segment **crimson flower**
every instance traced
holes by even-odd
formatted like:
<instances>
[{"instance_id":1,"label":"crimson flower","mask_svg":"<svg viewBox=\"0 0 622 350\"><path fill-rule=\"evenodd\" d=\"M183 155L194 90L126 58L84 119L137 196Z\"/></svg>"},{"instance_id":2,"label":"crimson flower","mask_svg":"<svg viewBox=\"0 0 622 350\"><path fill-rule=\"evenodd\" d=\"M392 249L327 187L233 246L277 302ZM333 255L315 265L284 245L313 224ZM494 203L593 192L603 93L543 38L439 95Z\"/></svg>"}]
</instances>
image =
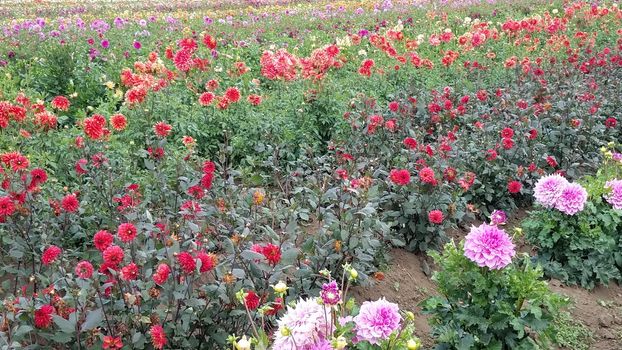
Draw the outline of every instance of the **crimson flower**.
<instances>
[{"instance_id":1,"label":"crimson flower","mask_svg":"<svg viewBox=\"0 0 622 350\"><path fill-rule=\"evenodd\" d=\"M407 185L410 181L410 173L405 169L392 169L390 173L390 178L392 182L398 185L403 186Z\"/></svg>"},{"instance_id":2,"label":"crimson flower","mask_svg":"<svg viewBox=\"0 0 622 350\"><path fill-rule=\"evenodd\" d=\"M49 265L54 262L61 253L62 251L60 248L54 245L51 245L43 252L41 260L43 265Z\"/></svg>"},{"instance_id":3,"label":"crimson flower","mask_svg":"<svg viewBox=\"0 0 622 350\"><path fill-rule=\"evenodd\" d=\"M245 306L250 310L254 310L258 307L260 303L260 299L258 295L253 291L250 291L245 294L244 299Z\"/></svg>"},{"instance_id":4,"label":"crimson flower","mask_svg":"<svg viewBox=\"0 0 622 350\"><path fill-rule=\"evenodd\" d=\"M51 305L47 304L42 306L34 312L34 321L35 327L42 329L48 328L52 323L52 315L55 311L55 308Z\"/></svg>"},{"instance_id":5,"label":"crimson flower","mask_svg":"<svg viewBox=\"0 0 622 350\"><path fill-rule=\"evenodd\" d=\"M520 192L522 188L522 183L514 180L515 181L510 181L508 184L508 190L511 194L515 194Z\"/></svg>"},{"instance_id":6,"label":"crimson flower","mask_svg":"<svg viewBox=\"0 0 622 350\"><path fill-rule=\"evenodd\" d=\"M436 224L442 224L442 223L444 219L443 212L439 210L433 210L428 213L428 218L431 223Z\"/></svg>"},{"instance_id":7,"label":"crimson flower","mask_svg":"<svg viewBox=\"0 0 622 350\"><path fill-rule=\"evenodd\" d=\"M156 134L156 135L163 138L168 136L172 130L172 126L162 121L157 123L153 127Z\"/></svg>"}]
</instances>

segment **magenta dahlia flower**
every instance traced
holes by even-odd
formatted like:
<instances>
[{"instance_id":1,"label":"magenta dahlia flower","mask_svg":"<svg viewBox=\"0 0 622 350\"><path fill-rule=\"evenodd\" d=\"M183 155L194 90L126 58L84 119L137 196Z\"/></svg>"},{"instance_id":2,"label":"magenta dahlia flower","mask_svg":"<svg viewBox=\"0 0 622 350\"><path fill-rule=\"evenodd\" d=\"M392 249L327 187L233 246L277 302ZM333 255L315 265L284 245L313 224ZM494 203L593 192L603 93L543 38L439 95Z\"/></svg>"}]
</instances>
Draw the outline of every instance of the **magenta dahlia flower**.
<instances>
[{"instance_id":1,"label":"magenta dahlia flower","mask_svg":"<svg viewBox=\"0 0 622 350\"><path fill-rule=\"evenodd\" d=\"M573 215L583 210L588 196L587 191L579 184L574 183L570 183L563 187L560 195L555 204L555 208L568 215Z\"/></svg>"},{"instance_id":2,"label":"magenta dahlia flower","mask_svg":"<svg viewBox=\"0 0 622 350\"><path fill-rule=\"evenodd\" d=\"M366 301L361 306L359 314L353 318L355 324L356 338L361 341L367 341L372 344L376 345L387 338L396 330L400 327L401 317L399 313L399 308L397 304L389 302L384 298L372 302Z\"/></svg>"},{"instance_id":3,"label":"magenta dahlia flower","mask_svg":"<svg viewBox=\"0 0 622 350\"><path fill-rule=\"evenodd\" d=\"M560 196L563 188L568 184L568 181L563 177L557 174L552 175L544 176L537 182L534 188L534 196L537 202L543 206L547 208L551 208L555 207L555 203Z\"/></svg>"},{"instance_id":4,"label":"magenta dahlia flower","mask_svg":"<svg viewBox=\"0 0 622 350\"><path fill-rule=\"evenodd\" d=\"M332 336L332 314L330 309L324 305L320 305L316 299L299 299L295 307L288 307L287 311L278 322L279 329L275 332L275 340L273 346L274 349L290 350L305 349L310 349L323 339Z\"/></svg>"},{"instance_id":5,"label":"magenta dahlia flower","mask_svg":"<svg viewBox=\"0 0 622 350\"><path fill-rule=\"evenodd\" d=\"M507 218L507 217L506 213L502 210L494 210L491 214L490 218L491 222L491 224L496 225L502 225L506 224Z\"/></svg>"},{"instance_id":6,"label":"magenta dahlia flower","mask_svg":"<svg viewBox=\"0 0 622 350\"><path fill-rule=\"evenodd\" d=\"M464 255L470 260L474 262L481 267L485 266L491 269L501 269L511 263L512 258L515 254L515 247L510 238L504 230L493 225L483 224L478 227L472 227L469 233L465 238L464 249Z\"/></svg>"},{"instance_id":7,"label":"magenta dahlia flower","mask_svg":"<svg viewBox=\"0 0 622 350\"><path fill-rule=\"evenodd\" d=\"M322 289L320 292L320 296L325 305L331 305L329 306L337 305L341 300L341 292L339 287L335 280L331 281L331 282L323 284Z\"/></svg>"},{"instance_id":8,"label":"magenta dahlia flower","mask_svg":"<svg viewBox=\"0 0 622 350\"><path fill-rule=\"evenodd\" d=\"M622 209L622 180L614 179L606 183L605 188L612 189L605 197L608 203L612 205L614 209L618 209L618 210Z\"/></svg>"}]
</instances>

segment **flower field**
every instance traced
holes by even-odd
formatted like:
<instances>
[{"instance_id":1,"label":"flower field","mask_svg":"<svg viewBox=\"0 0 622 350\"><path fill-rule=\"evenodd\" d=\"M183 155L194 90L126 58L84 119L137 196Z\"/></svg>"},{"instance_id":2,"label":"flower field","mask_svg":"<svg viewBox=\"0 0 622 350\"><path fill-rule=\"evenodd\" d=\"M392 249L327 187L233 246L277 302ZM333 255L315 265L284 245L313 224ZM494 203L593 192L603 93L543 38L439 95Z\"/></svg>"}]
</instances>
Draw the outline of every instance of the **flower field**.
<instances>
[{"instance_id":1,"label":"flower field","mask_svg":"<svg viewBox=\"0 0 622 350\"><path fill-rule=\"evenodd\" d=\"M35 1L0 3L0 349L283 349L288 350L371 349L622 349L622 11L617 2L433 0L317 1L283 0L189 1Z\"/></svg>"}]
</instances>

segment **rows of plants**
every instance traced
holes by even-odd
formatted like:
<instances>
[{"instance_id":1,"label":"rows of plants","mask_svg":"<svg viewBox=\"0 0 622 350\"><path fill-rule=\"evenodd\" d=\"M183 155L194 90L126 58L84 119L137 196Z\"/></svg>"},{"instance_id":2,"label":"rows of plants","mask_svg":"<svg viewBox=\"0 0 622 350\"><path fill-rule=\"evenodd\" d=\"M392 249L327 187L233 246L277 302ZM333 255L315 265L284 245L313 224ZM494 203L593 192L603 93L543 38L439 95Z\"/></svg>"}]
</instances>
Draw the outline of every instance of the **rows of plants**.
<instances>
[{"instance_id":1,"label":"rows of plants","mask_svg":"<svg viewBox=\"0 0 622 350\"><path fill-rule=\"evenodd\" d=\"M534 5L524 19L519 6L421 10L382 3L385 9L368 16L353 5L320 9L309 6L297 14L242 24L191 18L180 21L93 21L88 29L72 25L53 34L36 20L5 34L7 53L0 106L0 234L0 297L0 345L8 347L199 348L259 348L310 349L418 349L421 345L413 332L414 315L383 299L358 305L347 297L351 285L381 279L391 245L431 253L437 260L440 297L426 301L439 349L544 348L555 338L551 323L564 300L548 291L542 274L587 287L620 280L621 216L619 95L622 66L622 32L606 29L621 25L622 13L616 6L595 6L582 2ZM537 209L523 225L524 237L539 250L535 259L517 257L512 239L502 228L503 212L531 205L535 198ZM489 218L492 223L472 228L464 243L447 245L446 230ZM303 20L309 10L328 14L322 24ZM498 23L462 16L478 10ZM305 34L282 35L294 24ZM132 32L138 28L150 34L138 41Z\"/></svg>"}]
</instances>

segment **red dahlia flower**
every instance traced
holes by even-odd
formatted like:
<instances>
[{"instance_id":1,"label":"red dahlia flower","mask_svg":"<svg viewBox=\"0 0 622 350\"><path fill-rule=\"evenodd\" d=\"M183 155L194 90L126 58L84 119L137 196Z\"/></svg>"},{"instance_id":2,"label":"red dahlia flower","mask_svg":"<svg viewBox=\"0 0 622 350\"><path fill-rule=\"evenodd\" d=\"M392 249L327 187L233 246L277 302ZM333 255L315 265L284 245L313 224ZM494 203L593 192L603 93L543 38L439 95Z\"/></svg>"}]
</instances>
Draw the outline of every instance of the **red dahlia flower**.
<instances>
[{"instance_id":1,"label":"red dahlia flower","mask_svg":"<svg viewBox=\"0 0 622 350\"><path fill-rule=\"evenodd\" d=\"M177 255L177 260L182 271L188 274L190 274L194 272L196 268L196 262L195 260L190 253L186 252L182 252Z\"/></svg>"},{"instance_id":2,"label":"red dahlia flower","mask_svg":"<svg viewBox=\"0 0 622 350\"><path fill-rule=\"evenodd\" d=\"M398 185L403 186L407 185L410 181L410 173L405 169L392 169L390 173L390 178L392 182Z\"/></svg>"},{"instance_id":3,"label":"red dahlia flower","mask_svg":"<svg viewBox=\"0 0 622 350\"><path fill-rule=\"evenodd\" d=\"M41 260L43 265L49 265L54 262L61 253L62 252L61 248L58 247L54 245L51 245L43 252Z\"/></svg>"},{"instance_id":4,"label":"red dahlia flower","mask_svg":"<svg viewBox=\"0 0 622 350\"><path fill-rule=\"evenodd\" d=\"M443 212L439 210L433 210L428 213L428 218L431 223L436 224L440 224L442 223L444 219Z\"/></svg>"},{"instance_id":5,"label":"red dahlia flower","mask_svg":"<svg viewBox=\"0 0 622 350\"><path fill-rule=\"evenodd\" d=\"M511 194L515 194L520 192L522 188L522 183L518 181L510 181L508 184L508 190Z\"/></svg>"},{"instance_id":6,"label":"red dahlia flower","mask_svg":"<svg viewBox=\"0 0 622 350\"><path fill-rule=\"evenodd\" d=\"M122 262L124 257L124 253L123 249L115 245L111 245L105 249L102 254L103 256L104 263L111 267L115 267L119 265L118 264Z\"/></svg>"},{"instance_id":7,"label":"red dahlia flower","mask_svg":"<svg viewBox=\"0 0 622 350\"><path fill-rule=\"evenodd\" d=\"M168 136L172 130L172 126L162 121L157 123L153 127L156 134L156 135L163 138Z\"/></svg>"},{"instance_id":8,"label":"red dahlia flower","mask_svg":"<svg viewBox=\"0 0 622 350\"><path fill-rule=\"evenodd\" d=\"M268 244L264 246L263 245L261 252L266 258L269 263L273 266L277 265L280 262L281 258L281 250L279 246L272 244Z\"/></svg>"},{"instance_id":9,"label":"red dahlia flower","mask_svg":"<svg viewBox=\"0 0 622 350\"><path fill-rule=\"evenodd\" d=\"M34 312L34 323L37 328L44 329L49 327L52 323L52 315L55 311L55 308L51 305L47 304L42 306Z\"/></svg>"},{"instance_id":10,"label":"red dahlia flower","mask_svg":"<svg viewBox=\"0 0 622 350\"><path fill-rule=\"evenodd\" d=\"M137 230L135 226L131 223L123 223L118 227L117 234L121 240L122 241L126 243L133 241L136 238L137 234Z\"/></svg>"},{"instance_id":11,"label":"red dahlia flower","mask_svg":"<svg viewBox=\"0 0 622 350\"><path fill-rule=\"evenodd\" d=\"M113 236L108 231L104 230L99 230L94 236L93 241L95 246L98 250L102 252L105 250L112 244L113 240Z\"/></svg>"},{"instance_id":12,"label":"red dahlia flower","mask_svg":"<svg viewBox=\"0 0 622 350\"><path fill-rule=\"evenodd\" d=\"M153 325L150 329L149 333L150 333L152 339L152 343L154 347L154 348L159 350L163 349L167 342L166 337L165 331L161 325Z\"/></svg>"},{"instance_id":13,"label":"red dahlia flower","mask_svg":"<svg viewBox=\"0 0 622 350\"><path fill-rule=\"evenodd\" d=\"M258 295L253 291L250 291L245 294L244 299L245 306L250 310L254 310L257 309L260 303L260 299Z\"/></svg>"},{"instance_id":14,"label":"red dahlia flower","mask_svg":"<svg viewBox=\"0 0 622 350\"><path fill-rule=\"evenodd\" d=\"M55 108L62 111L66 111L68 110L70 106L70 102L66 97L62 96L57 96L52 100L51 105Z\"/></svg>"},{"instance_id":15,"label":"red dahlia flower","mask_svg":"<svg viewBox=\"0 0 622 350\"><path fill-rule=\"evenodd\" d=\"M68 194L62 199L61 203L63 210L64 210L69 213L72 213L77 211L79 207L79 202L75 194Z\"/></svg>"}]
</instances>

